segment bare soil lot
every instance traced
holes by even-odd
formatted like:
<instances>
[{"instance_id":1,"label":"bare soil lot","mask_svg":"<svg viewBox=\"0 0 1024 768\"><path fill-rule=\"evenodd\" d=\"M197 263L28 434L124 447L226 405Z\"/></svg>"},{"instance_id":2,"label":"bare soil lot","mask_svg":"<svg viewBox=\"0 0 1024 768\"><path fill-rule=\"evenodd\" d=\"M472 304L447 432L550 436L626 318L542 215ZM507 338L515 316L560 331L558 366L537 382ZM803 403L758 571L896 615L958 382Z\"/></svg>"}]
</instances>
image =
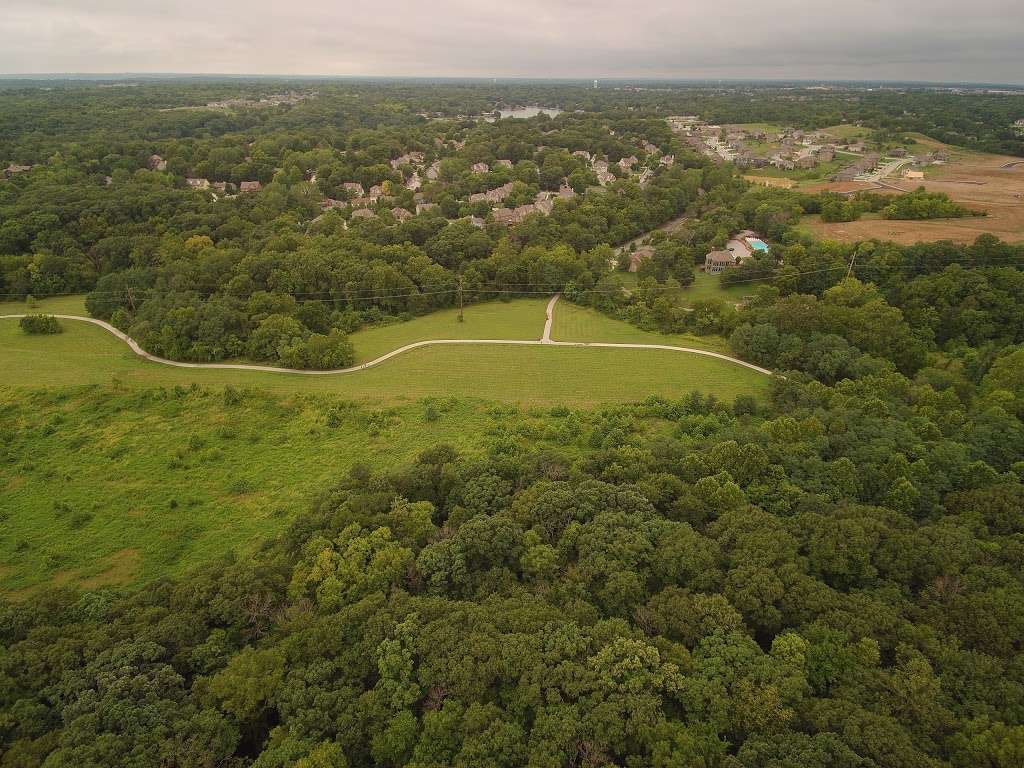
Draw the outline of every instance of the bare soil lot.
<instances>
[{"instance_id":1,"label":"bare soil lot","mask_svg":"<svg viewBox=\"0 0 1024 768\"><path fill-rule=\"evenodd\" d=\"M824 238L846 242L872 238L892 240L902 244L946 239L966 243L973 242L980 234L991 233L1008 242L1024 242L1024 163L1021 158L977 153L947 147L952 157L946 165L927 167L924 181L892 180L891 186L881 187L862 182L823 183L805 189L810 192L827 190L839 192L857 191L861 189L894 194L923 186L929 191L946 193L954 200L972 208L988 212L986 217L921 221L897 221L866 217L854 222L824 223L817 217L806 217L805 226L816 235ZM928 142L938 148L943 146L937 142Z\"/></svg>"}]
</instances>

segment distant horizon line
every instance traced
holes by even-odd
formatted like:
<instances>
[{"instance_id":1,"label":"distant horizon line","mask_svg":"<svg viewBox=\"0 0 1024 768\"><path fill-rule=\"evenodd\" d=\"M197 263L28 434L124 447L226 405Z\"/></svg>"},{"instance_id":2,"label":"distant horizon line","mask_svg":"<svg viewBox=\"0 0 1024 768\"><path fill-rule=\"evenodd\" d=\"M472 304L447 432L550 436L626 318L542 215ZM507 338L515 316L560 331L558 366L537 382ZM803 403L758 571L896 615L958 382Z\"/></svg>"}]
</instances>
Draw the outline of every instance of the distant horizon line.
<instances>
[{"instance_id":1,"label":"distant horizon line","mask_svg":"<svg viewBox=\"0 0 1024 768\"><path fill-rule=\"evenodd\" d=\"M879 79L734 76L730 77L654 76L607 76L603 77L581 76L416 75L302 74L195 72L126 72L44 72L16 73L0 72L0 80L76 80L171 79L240 79L299 80L450 81L462 81L580 83L600 82L617 83L765 83L901 85L952 87L994 87L1024 90L1024 82L915 80L911 79Z\"/></svg>"}]
</instances>

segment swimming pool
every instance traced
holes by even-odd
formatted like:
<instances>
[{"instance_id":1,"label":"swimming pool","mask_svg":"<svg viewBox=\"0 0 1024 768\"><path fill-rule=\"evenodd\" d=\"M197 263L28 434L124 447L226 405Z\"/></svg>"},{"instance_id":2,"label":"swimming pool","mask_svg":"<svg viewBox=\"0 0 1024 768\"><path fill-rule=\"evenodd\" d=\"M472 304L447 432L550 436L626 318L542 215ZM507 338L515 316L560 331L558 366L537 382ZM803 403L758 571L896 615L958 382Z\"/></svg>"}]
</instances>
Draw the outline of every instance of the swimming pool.
<instances>
[{"instance_id":1,"label":"swimming pool","mask_svg":"<svg viewBox=\"0 0 1024 768\"><path fill-rule=\"evenodd\" d=\"M750 245L751 249L758 251L769 251L769 246L763 241L757 238L747 238L746 241Z\"/></svg>"}]
</instances>

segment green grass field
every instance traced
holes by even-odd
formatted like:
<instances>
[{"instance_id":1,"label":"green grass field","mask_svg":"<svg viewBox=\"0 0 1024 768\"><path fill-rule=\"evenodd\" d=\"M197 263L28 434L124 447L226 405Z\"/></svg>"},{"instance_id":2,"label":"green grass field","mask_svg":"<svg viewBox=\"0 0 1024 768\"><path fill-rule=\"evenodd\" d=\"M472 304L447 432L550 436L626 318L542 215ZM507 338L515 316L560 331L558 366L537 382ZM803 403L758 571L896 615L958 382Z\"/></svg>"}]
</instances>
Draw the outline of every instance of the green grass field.
<instances>
[{"instance_id":1,"label":"green grass field","mask_svg":"<svg viewBox=\"0 0 1024 768\"><path fill-rule=\"evenodd\" d=\"M690 347L729 354L728 344L720 336L699 336L692 334L664 334L654 331L646 331L624 321L611 318L593 309L578 306L563 300L556 305L552 330L552 339L559 341L601 341L617 343L633 343L664 344Z\"/></svg>"},{"instance_id":2,"label":"green grass field","mask_svg":"<svg viewBox=\"0 0 1024 768\"><path fill-rule=\"evenodd\" d=\"M653 393L672 397L694 389L717 392L725 400L739 393L764 391L765 377L729 363L686 354L651 350L578 349L534 346L469 345L428 347L410 351L373 368L353 373L315 376L248 371L178 368L145 361L134 355L127 346L99 327L64 320L65 332L51 336L28 336L21 332L15 320L0 320L0 386L43 387L113 383L128 387L191 385L257 387L282 394L301 393L337 394L361 402L402 403L428 396L453 396L529 404L564 404L586 406L621 401L630 393L635 401Z\"/></svg>"},{"instance_id":3,"label":"green grass field","mask_svg":"<svg viewBox=\"0 0 1024 768\"><path fill-rule=\"evenodd\" d=\"M84 587L142 583L161 576L180 574L227 551L250 552L269 536L284 529L296 513L307 510L314 496L338 480L358 461L382 469L405 463L425 448L445 441L468 453L483 451L494 439L540 421L517 410L446 398L435 403L436 420L428 420L423 402L392 409L364 409L332 396L280 395L249 391L237 403L226 400L222 389L164 389L128 390L114 386L31 391L0 390L0 579L0 593L25 597L40 583L73 583Z\"/></svg>"},{"instance_id":4,"label":"green grass field","mask_svg":"<svg viewBox=\"0 0 1024 768\"><path fill-rule=\"evenodd\" d=\"M414 350L371 369L350 374L317 376L172 367L141 360L122 342L97 326L65 320L63 334L29 337L9 318L0 322L0 592L25 599L39 585L68 583L92 589L106 585L137 585L167 575L178 575L229 550L243 555L280 530L328 484L360 460L380 468L406 462L425 447L447 441L468 452L483 451L494 440L526 434L531 442L548 437L560 451L574 448L533 413L510 405L584 407L641 400L653 394L676 398L698 389L728 402L740 393L764 394L769 378L726 361L670 351L499 345L438 346ZM450 312L361 333L360 354L367 358L418 338L456 335L540 338L546 299L471 307L460 325ZM555 308L554 338L562 340L663 343L725 351L723 339L649 333L562 300ZM81 314L81 297L44 301L34 310ZM224 395L226 384L244 394L237 404ZM5 305L0 312L21 312L20 307Z\"/></svg>"},{"instance_id":5,"label":"green grass field","mask_svg":"<svg viewBox=\"0 0 1024 768\"><path fill-rule=\"evenodd\" d=\"M693 283L685 288L682 295L685 304L690 304L695 301L703 301L713 299L718 299L729 302L738 302L745 296L753 294L756 290L758 283L752 283L729 287L722 287L719 275L712 275L695 270ZM639 282L637 273L615 272L621 283L628 290L635 290ZM559 312L561 312L566 303L561 302L556 306L555 319L557 325ZM617 339L596 338L591 340L613 341ZM604 326L596 325L595 332L600 331Z\"/></svg>"},{"instance_id":6,"label":"green grass field","mask_svg":"<svg viewBox=\"0 0 1024 768\"><path fill-rule=\"evenodd\" d=\"M728 130L744 130L752 132L777 133L783 130L783 126L779 124L775 124L762 122L756 122L754 123L728 124L722 126Z\"/></svg>"},{"instance_id":7,"label":"green grass field","mask_svg":"<svg viewBox=\"0 0 1024 768\"><path fill-rule=\"evenodd\" d=\"M803 169L785 170L773 167L746 170L745 175L772 178L785 178L800 182L815 182L826 179L849 165L854 157L845 154L841 157L826 163L821 163L813 168Z\"/></svg>"},{"instance_id":8,"label":"green grass field","mask_svg":"<svg viewBox=\"0 0 1024 768\"><path fill-rule=\"evenodd\" d=\"M445 309L401 323L362 329L349 336L357 352L357 362L365 362L407 344L420 340L465 338L484 339L541 339L545 322L545 309L548 298L531 299L517 299L506 302L495 301L467 306L464 311L464 322L458 322L458 309Z\"/></svg>"},{"instance_id":9,"label":"green grass field","mask_svg":"<svg viewBox=\"0 0 1024 768\"><path fill-rule=\"evenodd\" d=\"M694 282L684 290L684 298L688 303L717 299L728 302L738 302L745 296L755 293L759 283L753 283L741 284L737 286L723 287L719 275L712 275L696 270Z\"/></svg>"},{"instance_id":10,"label":"green grass field","mask_svg":"<svg viewBox=\"0 0 1024 768\"><path fill-rule=\"evenodd\" d=\"M868 137L871 133L871 129L851 124L841 124L821 129L821 130L839 139L854 139Z\"/></svg>"},{"instance_id":11,"label":"green grass field","mask_svg":"<svg viewBox=\"0 0 1024 768\"><path fill-rule=\"evenodd\" d=\"M37 299L30 304L23 301L0 301L0 315L13 314L33 314L42 313L65 314L74 314L88 316L85 306L85 294Z\"/></svg>"}]
</instances>

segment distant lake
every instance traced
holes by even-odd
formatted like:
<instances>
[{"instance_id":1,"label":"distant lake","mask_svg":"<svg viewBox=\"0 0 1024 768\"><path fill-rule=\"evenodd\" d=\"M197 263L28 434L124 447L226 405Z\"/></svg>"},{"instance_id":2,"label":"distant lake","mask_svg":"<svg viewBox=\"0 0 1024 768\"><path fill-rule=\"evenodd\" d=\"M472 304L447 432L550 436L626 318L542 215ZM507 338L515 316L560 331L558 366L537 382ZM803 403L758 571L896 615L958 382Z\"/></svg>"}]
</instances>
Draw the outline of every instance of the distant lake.
<instances>
[{"instance_id":1,"label":"distant lake","mask_svg":"<svg viewBox=\"0 0 1024 768\"><path fill-rule=\"evenodd\" d=\"M551 117L555 117L564 111L557 108L546 108L534 106L528 107L519 107L509 110L499 110L499 114L502 119L507 118L530 118L535 117L541 114L545 114ZM487 121L492 121L495 119L488 116Z\"/></svg>"}]
</instances>

